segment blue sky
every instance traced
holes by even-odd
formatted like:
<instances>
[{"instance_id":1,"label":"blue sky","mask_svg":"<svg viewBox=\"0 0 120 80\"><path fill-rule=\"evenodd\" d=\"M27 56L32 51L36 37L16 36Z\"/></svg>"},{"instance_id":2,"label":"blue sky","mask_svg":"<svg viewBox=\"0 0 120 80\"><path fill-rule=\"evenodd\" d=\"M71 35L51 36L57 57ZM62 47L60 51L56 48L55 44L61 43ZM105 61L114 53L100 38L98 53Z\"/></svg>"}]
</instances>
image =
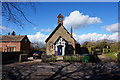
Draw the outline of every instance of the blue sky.
<instances>
[{"instance_id":1,"label":"blue sky","mask_svg":"<svg viewBox=\"0 0 120 80\"><path fill-rule=\"evenodd\" d=\"M37 39L41 38L45 38L44 39L40 40L38 40L44 42L45 39L54 29L57 25L57 17L59 14L60 12L64 17L64 22L66 17L70 17L67 19L71 22L68 26L67 22L65 22L65 26L64 24L62 24L66 27L69 32L70 30L71 25L73 28L74 37L79 41L77 42L82 42L87 40L94 40L94 38L92 39L92 35L98 36L99 39L99 37L102 39L106 38L108 39L112 39L111 35L112 36L115 37L114 39L116 39L116 34L117 31L115 31L117 27L118 26L114 25L118 23L118 3L116 2L68 2L42 2L35 4L36 10L36 12L30 8L28 6L27 8L23 10L29 20L33 22L33 23L37 25L32 25L24 21L25 25L23 29L9 22L9 25L8 23L4 17L2 17L2 26L10 29L5 30L4 28L2 31L3 36L4 35L13 30L15 31L17 35L19 34L24 35L28 35L32 42L33 41L38 41L32 38L34 37L35 39L35 35L42 35L37 38ZM85 21L83 16L88 16L88 18L84 18L87 19L88 23L85 22ZM90 24L89 21L90 18L94 18L93 20ZM89 36L89 38L86 38L81 41L80 40L83 36L83 38L86 37ZM79 18L76 18L75 15L78 14ZM73 16L69 16L72 12ZM76 19L72 21L69 20L70 19ZM76 23L75 20L78 20ZM96 20L95 18L96 16L97 18ZM108 36L103 36L106 35ZM82 13L84 14L81 14ZM73 17L75 18L72 18ZM82 22L84 23L81 23ZM76 26L73 26L74 25ZM37 34L38 33L40 34ZM102 38L103 37L105 38ZM110 38L107 38L108 37Z\"/></svg>"}]
</instances>

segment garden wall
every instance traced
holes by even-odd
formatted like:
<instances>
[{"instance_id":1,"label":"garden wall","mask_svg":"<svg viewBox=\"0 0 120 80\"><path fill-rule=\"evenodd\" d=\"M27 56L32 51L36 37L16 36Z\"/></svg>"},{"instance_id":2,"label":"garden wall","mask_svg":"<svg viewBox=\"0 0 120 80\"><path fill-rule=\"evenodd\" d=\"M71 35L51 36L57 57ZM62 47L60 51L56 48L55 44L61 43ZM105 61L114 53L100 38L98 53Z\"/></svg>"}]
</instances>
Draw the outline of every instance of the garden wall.
<instances>
[{"instance_id":1,"label":"garden wall","mask_svg":"<svg viewBox=\"0 0 120 80\"><path fill-rule=\"evenodd\" d=\"M22 52L2 52L2 63L5 63L11 60L14 60L19 61L19 55L24 53Z\"/></svg>"}]
</instances>

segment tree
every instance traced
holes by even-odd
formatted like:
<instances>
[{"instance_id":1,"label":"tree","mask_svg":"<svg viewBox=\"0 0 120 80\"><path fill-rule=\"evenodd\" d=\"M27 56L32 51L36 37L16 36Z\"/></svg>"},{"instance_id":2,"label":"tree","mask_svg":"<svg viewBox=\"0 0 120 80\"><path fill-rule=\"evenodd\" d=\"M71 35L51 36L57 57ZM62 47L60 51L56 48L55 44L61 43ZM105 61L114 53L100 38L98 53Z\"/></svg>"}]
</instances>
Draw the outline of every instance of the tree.
<instances>
[{"instance_id":1,"label":"tree","mask_svg":"<svg viewBox=\"0 0 120 80\"><path fill-rule=\"evenodd\" d=\"M45 43L44 45L42 42L33 42L35 43L31 43L31 49L35 50L36 51L45 51L46 49Z\"/></svg>"},{"instance_id":2,"label":"tree","mask_svg":"<svg viewBox=\"0 0 120 80\"><path fill-rule=\"evenodd\" d=\"M17 25L22 26L24 25L23 22L26 21L31 24L36 25L32 23L26 16L24 10L25 12L25 8L27 11L28 8L26 7L31 7L31 9L35 10L34 3L28 2L2 2L2 16L5 17L8 22L11 22Z\"/></svg>"},{"instance_id":3,"label":"tree","mask_svg":"<svg viewBox=\"0 0 120 80\"><path fill-rule=\"evenodd\" d=\"M119 43L115 42L112 44L111 44L110 48L111 46L111 51L113 52L117 52L119 48L118 49L118 44Z\"/></svg>"},{"instance_id":4,"label":"tree","mask_svg":"<svg viewBox=\"0 0 120 80\"><path fill-rule=\"evenodd\" d=\"M11 34L11 35L15 35L15 34L14 30Z\"/></svg>"},{"instance_id":5,"label":"tree","mask_svg":"<svg viewBox=\"0 0 120 80\"><path fill-rule=\"evenodd\" d=\"M96 42L96 47L101 48L105 48L108 44L109 43L105 40L101 40L103 41Z\"/></svg>"},{"instance_id":6,"label":"tree","mask_svg":"<svg viewBox=\"0 0 120 80\"><path fill-rule=\"evenodd\" d=\"M120 52L120 41L118 41L118 49Z\"/></svg>"},{"instance_id":7,"label":"tree","mask_svg":"<svg viewBox=\"0 0 120 80\"><path fill-rule=\"evenodd\" d=\"M82 47L87 47L88 41L85 41L82 45Z\"/></svg>"},{"instance_id":8,"label":"tree","mask_svg":"<svg viewBox=\"0 0 120 80\"><path fill-rule=\"evenodd\" d=\"M10 33L7 34L10 35Z\"/></svg>"},{"instance_id":9,"label":"tree","mask_svg":"<svg viewBox=\"0 0 120 80\"><path fill-rule=\"evenodd\" d=\"M95 47L95 45L96 43L92 41L89 41L87 45L87 47Z\"/></svg>"},{"instance_id":10,"label":"tree","mask_svg":"<svg viewBox=\"0 0 120 80\"><path fill-rule=\"evenodd\" d=\"M95 46L96 43L92 41L85 41L82 45L82 47L91 47Z\"/></svg>"}]
</instances>

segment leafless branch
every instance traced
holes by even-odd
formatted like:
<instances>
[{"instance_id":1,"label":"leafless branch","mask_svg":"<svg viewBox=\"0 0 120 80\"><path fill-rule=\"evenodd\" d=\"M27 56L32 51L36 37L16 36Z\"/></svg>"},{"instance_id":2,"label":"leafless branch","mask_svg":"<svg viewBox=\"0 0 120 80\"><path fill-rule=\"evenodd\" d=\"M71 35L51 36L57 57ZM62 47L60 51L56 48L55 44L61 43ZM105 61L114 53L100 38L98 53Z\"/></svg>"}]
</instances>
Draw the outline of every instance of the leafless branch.
<instances>
[{"instance_id":1,"label":"leafless branch","mask_svg":"<svg viewBox=\"0 0 120 80\"><path fill-rule=\"evenodd\" d=\"M23 22L22 18L29 23L36 26L36 25L31 22L26 16L21 7L22 5L23 7L23 3L19 4L14 2L3 2L2 7L3 9L2 14L5 18L6 17L7 20L19 25L19 26L23 26ZM30 3L29 5L35 9L34 5L33 5ZM23 15L21 17L17 16L19 15ZM25 6L24 8L26 8ZM25 4L26 4L26 3L25 2Z\"/></svg>"}]
</instances>

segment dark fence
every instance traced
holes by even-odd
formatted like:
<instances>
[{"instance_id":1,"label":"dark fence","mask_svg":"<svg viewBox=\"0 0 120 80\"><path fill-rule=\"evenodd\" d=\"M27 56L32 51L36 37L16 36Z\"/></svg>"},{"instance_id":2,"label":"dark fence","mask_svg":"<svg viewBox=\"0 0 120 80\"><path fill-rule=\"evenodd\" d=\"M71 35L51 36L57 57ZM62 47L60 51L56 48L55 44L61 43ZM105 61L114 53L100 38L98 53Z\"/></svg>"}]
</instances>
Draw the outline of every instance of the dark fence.
<instances>
[{"instance_id":1,"label":"dark fence","mask_svg":"<svg viewBox=\"0 0 120 80\"><path fill-rule=\"evenodd\" d=\"M8 62L12 60L19 61L19 55L24 53L22 52L2 52L2 62L3 64Z\"/></svg>"}]
</instances>

